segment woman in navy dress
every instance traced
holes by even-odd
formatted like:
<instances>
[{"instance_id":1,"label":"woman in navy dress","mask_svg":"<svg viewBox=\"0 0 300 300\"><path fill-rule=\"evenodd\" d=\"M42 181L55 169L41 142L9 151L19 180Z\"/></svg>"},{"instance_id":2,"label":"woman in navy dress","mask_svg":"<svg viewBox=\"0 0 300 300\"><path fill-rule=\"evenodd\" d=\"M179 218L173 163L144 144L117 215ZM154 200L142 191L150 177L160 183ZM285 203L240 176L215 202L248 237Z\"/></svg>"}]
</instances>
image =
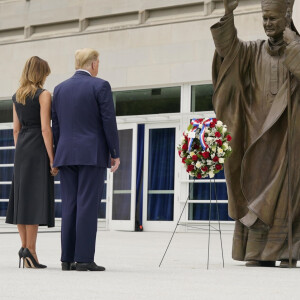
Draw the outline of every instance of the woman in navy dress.
<instances>
[{"instance_id":1,"label":"woman in navy dress","mask_svg":"<svg viewBox=\"0 0 300 300\"><path fill-rule=\"evenodd\" d=\"M52 167L54 157L53 148L53 139L50 125L51 119L51 94L43 88L44 83L51 70L47 62L36 56L33 56L26 63L22 75L19 88L13 96L13 127L14 143L16 148L14 162L14 173L6 219L6 223L17 224L22 244L19 254L19 267L23 257L23 266L35 268L45 268L46 266L39 263L36 253L36 243L38 227L43 226L54 227L54 176L58 173L58 169Z\"/></svg>"}]
</instances>

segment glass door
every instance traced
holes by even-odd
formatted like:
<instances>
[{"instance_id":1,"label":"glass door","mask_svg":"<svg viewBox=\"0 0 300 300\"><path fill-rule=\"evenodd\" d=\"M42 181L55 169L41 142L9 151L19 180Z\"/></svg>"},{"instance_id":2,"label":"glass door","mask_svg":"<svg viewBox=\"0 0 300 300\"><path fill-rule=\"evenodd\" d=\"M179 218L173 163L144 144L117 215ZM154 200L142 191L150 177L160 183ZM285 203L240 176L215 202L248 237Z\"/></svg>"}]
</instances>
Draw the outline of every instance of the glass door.
<instances>
[{"instance_id":1,"label":"glass door","mask_svg":"<svg viewBox=\"0 0 300 300\"><path fill-rule=\"evenodd\" d=\"M150 124L145 126L145 152L144 160L145 164L144 173L144 187L143 222L144 229L148 231L162 231L164 230L169 231L174 229L174 224L177 217L178 205L178 176L174 176L178 173L178 168L177 159L175 159L177 151L176 148L178 128L178 124L168 124Z\"/></svg>"},{"instance_id":2,"label":"glass door","mask_svg":"<svg viewBox=\"0 0 300 300\"><path fill-rule=\"evenodd\" d=\"M9 123L3 124L3 122L0 126L0 220L2 219L4 220L6 216L6 212L8 207L9 196L11 187L11 182L13 177L14 155L15 150L13 136L12 124L7 124Z\"/></svg>"},{"instance_id":3,"label":"glass door","mask_svg":"<svg viewBox=\"0 0 300 300\"><path fill-rule=\"evenodd\" d=\"M113 174L109 172L108 176L109 192L108 198L109 206L109 217L110 215L109 226L111 230L120 230L135 231L135 212L136 190L136 165L137 143L137 124L118 124L118 128L120 148L120 165L118 170Z\"/></svg>"}]
</instances>

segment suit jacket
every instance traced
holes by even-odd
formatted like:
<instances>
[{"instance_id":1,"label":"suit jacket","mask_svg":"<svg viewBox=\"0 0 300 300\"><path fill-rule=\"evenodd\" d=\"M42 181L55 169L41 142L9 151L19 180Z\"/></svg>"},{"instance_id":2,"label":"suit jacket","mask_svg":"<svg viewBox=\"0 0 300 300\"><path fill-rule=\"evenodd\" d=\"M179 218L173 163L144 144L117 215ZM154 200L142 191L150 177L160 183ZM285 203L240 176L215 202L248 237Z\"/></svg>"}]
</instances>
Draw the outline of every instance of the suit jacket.
<instances>
[{"instance_id":1,"label":"suit jacket","mask_svg":"<svg viewBox=\"0 0 300 300\"><path fill-rule=\"evenodd\" d=\"M119 144L115 113L110 84L106 81L102 79L94 77L83 71L77 71L72 77L55 87L53 96L52 111L52 126L55 149L54 167L70 165L93 165L101 167L110 167L110 157L115 158L119 158Z\"/></svg>"}]
</instances>

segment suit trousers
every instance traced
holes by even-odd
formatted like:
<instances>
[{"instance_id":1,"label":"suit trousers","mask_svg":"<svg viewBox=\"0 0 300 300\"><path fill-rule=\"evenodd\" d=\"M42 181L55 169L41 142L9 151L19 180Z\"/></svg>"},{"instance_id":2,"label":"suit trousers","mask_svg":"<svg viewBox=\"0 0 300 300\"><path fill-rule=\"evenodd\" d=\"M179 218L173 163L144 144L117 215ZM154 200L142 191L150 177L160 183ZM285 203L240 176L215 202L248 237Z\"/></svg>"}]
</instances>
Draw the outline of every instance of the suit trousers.
<instances>
[{"instance_id":1,"label":"suit trousers","mask_svg":"<svg viewBox=\"0 0 300 300\"><path fill-rule=\"evenodd\" d=\"M66 166L59 167L60 173L61 188L62 208L62 217L61 240L62 250L61 261L66 262L94 262L96 236L97 230L98 210L100 203L103 190L106 168L84 165Z\"/></svg>"}]
</instances>

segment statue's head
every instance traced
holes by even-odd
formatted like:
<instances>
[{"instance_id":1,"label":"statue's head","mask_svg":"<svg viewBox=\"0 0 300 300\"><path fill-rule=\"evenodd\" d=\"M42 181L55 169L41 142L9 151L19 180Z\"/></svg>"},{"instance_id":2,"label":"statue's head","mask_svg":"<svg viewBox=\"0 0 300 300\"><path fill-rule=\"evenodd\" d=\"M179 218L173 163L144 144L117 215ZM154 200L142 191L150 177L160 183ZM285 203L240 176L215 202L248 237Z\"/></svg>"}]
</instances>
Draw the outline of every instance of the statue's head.
<instances>
[{"instance_id":1,"label":"statue's head","mask_svg":"<svg viewBox=\"0 0 300 300\"><path fill-rule=\"evenodd\" d=\"M283 32L288 24L289 23L288 14L291 19L293 3L294 5L294 0L262 0L263 25L267 36L276 40L282 38Z\"/></svg>"}]
</instances>

